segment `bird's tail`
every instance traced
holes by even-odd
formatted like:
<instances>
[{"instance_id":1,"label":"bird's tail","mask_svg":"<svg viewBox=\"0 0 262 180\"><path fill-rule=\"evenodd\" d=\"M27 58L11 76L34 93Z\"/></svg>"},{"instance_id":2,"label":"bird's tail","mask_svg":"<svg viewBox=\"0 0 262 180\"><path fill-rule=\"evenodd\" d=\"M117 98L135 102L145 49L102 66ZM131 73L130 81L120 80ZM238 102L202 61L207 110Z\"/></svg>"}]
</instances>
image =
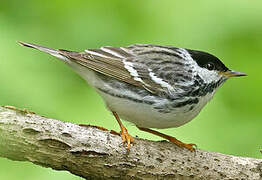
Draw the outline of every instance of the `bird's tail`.
<instances>
[{"instance_id":1,"label":"bird's tail","mask_svg":"<svg viewBox=\"0 0 262 180\"><path fill-rule=\"evenodd\" d=\"M30 43L26 43L24 42L18 41L19 44L23 46L32 48L37 49L43 52L47 53L60 59L67 62L68 60L68 58L63 55L58 51L60 50L50 49L52 48L43 47L43 46Z\"/></svg>"}]
</instances>

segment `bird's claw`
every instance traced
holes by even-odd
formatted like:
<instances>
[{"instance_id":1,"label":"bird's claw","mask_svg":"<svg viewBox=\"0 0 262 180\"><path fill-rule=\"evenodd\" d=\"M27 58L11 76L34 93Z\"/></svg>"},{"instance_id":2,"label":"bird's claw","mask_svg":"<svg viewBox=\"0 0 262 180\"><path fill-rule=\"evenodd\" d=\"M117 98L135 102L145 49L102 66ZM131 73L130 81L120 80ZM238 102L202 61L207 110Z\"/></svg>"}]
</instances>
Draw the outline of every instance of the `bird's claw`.
<instances>
[{"instance_id":1,"label":"bird's claw","mask_svg":"<svg viewBox=\"0 0 262 180\"><path fill-rule=\"evenodd\" d=\"M131 142L132 144L134 140L132 136L129 134L128 133L127 129L123 127L122 129L121 127L121 132L120 133L122 140L123 143L127 143L127 149L129 152L130 148Z\"/></svg>"},{"instance_id":2,"label":"bird's claw","mask_svg":"<svg viewBox=\"0 0 262 180\"><path fill-rule=\"evenodd\" d=\"M187 144L180 141L173 137L172 137L168 140L171 140L169 141L175 144L180 147L185 148L192 152L196 151L195 150L196 147L197 149L197 145L196 144L192 144L191 142L191 144Z\"/></svg>"},{"instance_id":3,"label":"bird's claw","mask_svg":"<svg viewBox=\"0 0 262 180\"><path fill-rule=\"evenodd\" d=\"M197 149L197 145L195 144L188 144L182 143L184 144L180 147L183 147L191 151L192 152L196 151L195 150L196 147Z\"/></svg>"}]
</instances>

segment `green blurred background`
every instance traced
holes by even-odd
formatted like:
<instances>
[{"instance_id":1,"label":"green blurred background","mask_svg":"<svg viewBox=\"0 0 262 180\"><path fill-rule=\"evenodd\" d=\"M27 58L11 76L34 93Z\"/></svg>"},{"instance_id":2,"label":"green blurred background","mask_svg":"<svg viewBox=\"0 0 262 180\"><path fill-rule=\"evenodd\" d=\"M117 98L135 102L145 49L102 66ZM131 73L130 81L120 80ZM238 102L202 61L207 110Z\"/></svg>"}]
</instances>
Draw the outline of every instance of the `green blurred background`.
<instances>
[{"instance_id":1,"label":"green blurred background","mask_svg":"<svg viewBox=\"0 0 262 180\"><path fill-rule=\"evenodd\" d=\"M203 50L217 55L229 68L245 72L250 76L228 80L218 92L213 99L193 121L179 128L166 129L161 131L189 143L196 143L200 149L219 152L228 154L261 158L259 151L262 146L261 120L262 84L261 78L262 28L262 0L231 0L209 1L205 0L189 1L168 0L164 1L136 0L129 1L119 0L110 1L106 0L49 0L44 1L26 0L2 0L0 8L0 105L11 105L28 109L42 115L66 121L99 125L109 129L120 130L111 113L106 110L100 97L76 74L68 67L54 58L43 53L19 46L16 41L18 40L37 43L51 47L82 51L87 48L97 48L104 45L123 46L135 43L146 43L168 45ZM36 166L30 163L15 162L0 157L0 179L54 180L60 178L65 180L81 179L66 172L60 172ZM130 133L134 136L155 140L161 140L157 137L140 131L131 124L125 123Z\"/></svg>"}]
</instances>

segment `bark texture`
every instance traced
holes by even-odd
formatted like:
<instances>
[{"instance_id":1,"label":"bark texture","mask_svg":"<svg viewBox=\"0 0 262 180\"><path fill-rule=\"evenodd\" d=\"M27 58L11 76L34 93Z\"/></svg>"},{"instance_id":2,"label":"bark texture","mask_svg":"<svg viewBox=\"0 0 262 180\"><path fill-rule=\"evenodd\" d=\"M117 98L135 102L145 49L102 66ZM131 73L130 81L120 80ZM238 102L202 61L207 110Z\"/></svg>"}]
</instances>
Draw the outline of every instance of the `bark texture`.
<instances>
[{"instance_id":1,"label":"bark texture","mask_svg":"<svg viewBox=\"0 0 262 180\"><path fill-rule=\"evenodd\" d=\"M177 146L166 141L156 142L135 138L135 144L132 145L130 152L127 152L123 145L120 137L107 131L103 131L93 127L84 127L71 123L67 123L37 115L31 112L24 110L20 110L10 107L0 107L0 156L13 160L20 161L29 161L37 165L51 168L55 170L66 170L78 176L88 179L246 179L262 179L262 160L258 159L234 156L213 152L209 152L201 150L197 150L193 153L185 149L178 148Z\"/></svg>"}]
</instances>

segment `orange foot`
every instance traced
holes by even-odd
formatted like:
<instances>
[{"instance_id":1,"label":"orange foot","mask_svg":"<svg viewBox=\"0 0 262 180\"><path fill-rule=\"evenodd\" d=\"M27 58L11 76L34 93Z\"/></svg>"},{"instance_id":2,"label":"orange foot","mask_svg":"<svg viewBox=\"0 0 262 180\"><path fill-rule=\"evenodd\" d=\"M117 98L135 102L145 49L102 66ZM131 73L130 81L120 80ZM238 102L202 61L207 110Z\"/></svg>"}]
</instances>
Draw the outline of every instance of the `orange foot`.
<instances>
[{"instance_id":1,"label":"orange foot","mask_svg":"<svg viewBox=\"0 0 262 180\"><path fill-rule=\"evenodd\" d=\"M112 112L119 125L121 130L120 133L122 140L123 143L127 143L127 151L131 150L130 149L130 144L134 141L133 137L129 134L128 133L127 129L125 128L120 119L117 113L113 111Z\"/></svg>"},{"instance_id":2,"label":"orange foot","mask_svg":"<svg viewBox=\"0 0 262 180\"><path fill-rule=\"evenodd\" d=\"M174 137L167 135L151 129L140 127L137 126L140 130L148 132L161 137L168 140L173 143L180 147L186 148L187 149L191 151L192 152L196 151L195 150L194 145L196 148L196 144L186 144L180 141Z\"/></svg>"},{"instance_id":3,"label":"orange foot","mask_svg":"<svg viewBox=\"0 0 262 180\"><path fill-rule=\"evenodd\" d=\"M123 143L127 143L127 150L131 149L130 148L130 144L134 141L133 137L130 134L129 135L127 130L122 124L121 128L121 132L119 133L113 130L110 130L110 133L116 135L120 135L122 139L122 141ZM79 126L84 127L91 127L99 129L105 131L109 131L109 130L103 127L94 125L80 124L78 124Z\"/></svg>"},{"instance_id":4,"label":"orange foot","mask_svg":"<svg viewBox=\"0 0 262 180\"><path fill-rule=\"evenodd\" d=\"M129 152L130 148L130 144L133 143L134 140L132 136L130 134L129 135L127 130L123 125L121 128L120 136L121 134L122 141L123 143L127 143L127 149Z\"/></svg>"},{"instance_id":5,"label":"orange foot","mask_svg":"<svg viewBox=\"0 0 262 180\"><path fill-rule=\"evenodd\" d=\"M170 136L168 139L169 141L175 144L180 147L185 148L191 151L192 152L196 151L195 150L196 144L187 144L182 142L175 138Z\"/></svg>"}]
</instances>

